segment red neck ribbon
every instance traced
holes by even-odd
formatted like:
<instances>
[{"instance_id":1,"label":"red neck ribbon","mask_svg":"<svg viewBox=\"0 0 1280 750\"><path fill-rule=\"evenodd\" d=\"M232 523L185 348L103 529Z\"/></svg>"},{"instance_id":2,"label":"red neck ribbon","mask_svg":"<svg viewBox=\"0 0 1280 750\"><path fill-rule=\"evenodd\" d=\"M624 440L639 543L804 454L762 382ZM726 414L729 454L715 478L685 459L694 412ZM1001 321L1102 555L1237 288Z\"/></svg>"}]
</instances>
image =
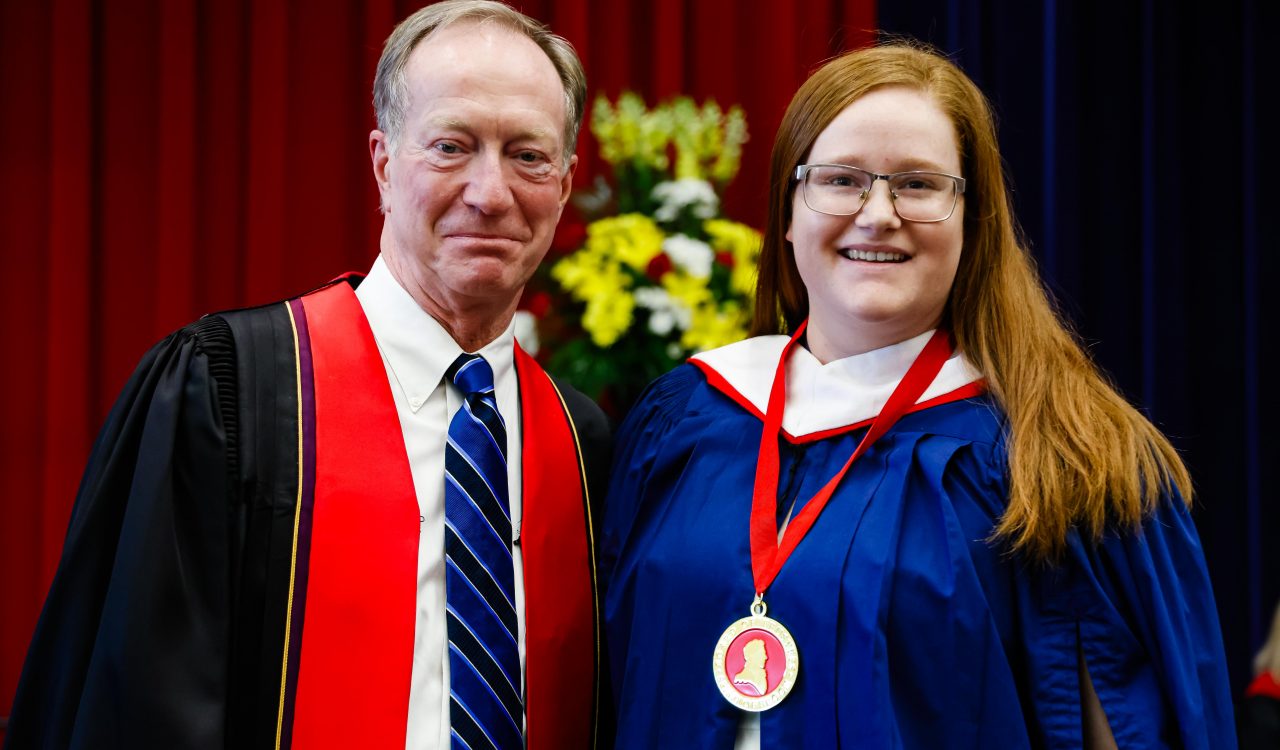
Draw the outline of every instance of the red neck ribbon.
<instances>
[{"instance_id":1,"label":"red neck ribbon","mask_svg":"<svg viewBox=\"0 0 1280 750\"><path fill-rule=\"evenodd\" d=\"M824 485L789 524L781 541L778 540L776 507L779 476L779 453L778 442L785 406L785 366L790 354L807 326L807 320L797 330L782 352L774 378L765 415L754 485L750 527L752 569L757 595L762 596L796 547L812 526L852 464L881 436L887 432L915 403L932 382L954 350L950 335L942 329L936 331L893 392L842 469Z\"/></svg>"}]
</instances>

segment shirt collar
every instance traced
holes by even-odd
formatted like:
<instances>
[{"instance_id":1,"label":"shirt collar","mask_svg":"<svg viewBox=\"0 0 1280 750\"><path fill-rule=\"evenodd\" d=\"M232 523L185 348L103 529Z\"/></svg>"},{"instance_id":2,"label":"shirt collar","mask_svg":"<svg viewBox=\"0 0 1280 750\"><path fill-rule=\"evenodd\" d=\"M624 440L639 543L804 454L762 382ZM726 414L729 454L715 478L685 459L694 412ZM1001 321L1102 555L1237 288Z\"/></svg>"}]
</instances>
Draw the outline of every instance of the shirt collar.
<instances>
[{"instance_id":1,"label":"shirt collar","mask_svg":"<svg viewBox=\"0 0 1280 750\"><path fill-rule=\"evenodd\" d=\"M417 412L444 377L446 370L463 351L438 321L426 312L392 276L383 259L379 255L367 276L357 288L356 293L383 356L392 375L398 382L412 412ZM477 352L488 361L494 372L495 383L508 379L513 369L514 319L498 337Z\"/></svg>"}]
</instances>

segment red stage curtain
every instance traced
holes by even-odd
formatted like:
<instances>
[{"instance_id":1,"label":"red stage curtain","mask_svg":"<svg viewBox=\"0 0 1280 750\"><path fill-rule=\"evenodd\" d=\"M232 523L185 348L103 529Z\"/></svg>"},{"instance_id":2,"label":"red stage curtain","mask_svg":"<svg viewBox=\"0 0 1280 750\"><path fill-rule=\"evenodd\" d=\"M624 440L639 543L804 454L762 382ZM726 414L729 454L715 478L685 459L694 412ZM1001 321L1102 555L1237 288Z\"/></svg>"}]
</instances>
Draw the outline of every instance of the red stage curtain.
<instances>
[{"instance_id":1,"label":"red stage curtain","mask_svg":"<svg viewBox=\"0 0 1280 750\"><path fill-rule=\"evenodd\" d=\"M327 0L305 3L174 0L0 0L0 252L11 284L0 297L0 319L6 323L0 488L0 717L8 714L26 646L58 558L78 480L95 433L139 356L165 333L211 310L271 301L319 284L343 270L365 270L375 255L381 222L367 151L372 76L382 42L395 22L422 4L377 0ZM874 0L747 2L728 0L531 0L519 5L571 40L584 58L593 96L634 89L651 102L679 93L745 106L752 138L745 151L743 172L726 199L729 216L760 226L771 135L791 95L813 66L839 50L869 42L875 22ZM599 166L589 136L580 145L579 185L586 185Z\"/></svg>"}]
</instances>

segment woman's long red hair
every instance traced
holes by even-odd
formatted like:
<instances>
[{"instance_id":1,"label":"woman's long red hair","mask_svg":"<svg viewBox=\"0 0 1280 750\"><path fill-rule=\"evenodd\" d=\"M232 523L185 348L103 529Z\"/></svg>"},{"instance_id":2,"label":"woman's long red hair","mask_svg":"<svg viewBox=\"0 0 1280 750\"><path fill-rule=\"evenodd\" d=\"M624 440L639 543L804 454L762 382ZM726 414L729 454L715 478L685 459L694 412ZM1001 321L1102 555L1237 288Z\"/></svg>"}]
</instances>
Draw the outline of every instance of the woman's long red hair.
<instances>
[{"instance_id":1,"label":"woman's long red hair","mask_svg":"<svg viewBox=\"0 0 1280 750\"><path fill-rule=\"evenodd\" d=\"M1192 480L1170 441L1122 397L1094 365L1051 304L1013 218L990 106L981 91L953 62L919 44L896 42L846 53L826 63L797 91L780 125L772 155L769 209L760 263L753 336L791 331L809 314L807 296L785 234L791 220L795 167L803 163L815 139L842 110L875 87L904 86L932 96L956 127L967 186L964 196L964 245L944 317L961 350L979 368L1008 419L1009 498L994 536L1036 560L1051 561L1061 553L1071 527L1097 540L1110 523L1135 529L1163 495L1176 489L1189 504Z\"/></svg>"}]
</instances>

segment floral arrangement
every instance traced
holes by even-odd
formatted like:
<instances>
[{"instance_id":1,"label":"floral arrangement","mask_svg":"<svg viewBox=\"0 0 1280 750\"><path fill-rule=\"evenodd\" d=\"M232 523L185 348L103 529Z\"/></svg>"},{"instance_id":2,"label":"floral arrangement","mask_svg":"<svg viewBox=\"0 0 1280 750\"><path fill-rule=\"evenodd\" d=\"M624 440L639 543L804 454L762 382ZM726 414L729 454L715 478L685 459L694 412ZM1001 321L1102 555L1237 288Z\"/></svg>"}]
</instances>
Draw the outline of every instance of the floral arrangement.
<instances>
[{"instance_id":1,"label":"floral arrangement","mask_svg":"<svg viewBox=\"0 0 1280 750\"><path fill-rule=\"evenodd\" d=\"M594 104L590 124L603 160L613 169L613 182L599 178L594 192L577 194L575 204L588 220L581 243L549 264L550 303L545 303L538 325L547 367L618 415L627 409L646 384L695 353L745 338L750 322L761 236L757 230L722 217L720 195L739 170L742 145L748 139L745 118L739 106L724 111L712 100L700 106L683 96L649 109L636 94L624 93L614 105L602 96Z\"/></svg>"}]
</instances>

